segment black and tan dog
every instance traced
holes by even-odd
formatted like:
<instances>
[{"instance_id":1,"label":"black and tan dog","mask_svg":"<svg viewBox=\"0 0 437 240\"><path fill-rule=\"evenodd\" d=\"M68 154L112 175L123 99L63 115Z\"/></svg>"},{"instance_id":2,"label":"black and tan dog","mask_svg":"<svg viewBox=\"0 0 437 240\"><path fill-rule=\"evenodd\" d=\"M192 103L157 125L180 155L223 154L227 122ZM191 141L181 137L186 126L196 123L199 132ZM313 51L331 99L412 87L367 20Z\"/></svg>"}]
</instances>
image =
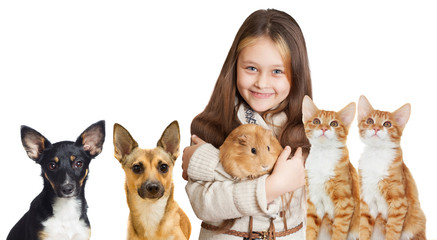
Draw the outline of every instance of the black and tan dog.
<instances>
[{"instance_id":1,"label":"black and tan dog","mask_svg":"<svg viewBox=\"0 0 437 240\"><path fill-rule=\"evenodd\" d=\"M154 149L141 149L127 130L118 124L114 124L114 138L115 158L119 160L126 175L126 181L125 186L127 201L130 211L128 223L128 240L190 239L191 227L189 219L174 199L174 186L172 178L172 172L175 161L179 154L180 135L177 121L174 121L166 128Z\"/></svg>"},{"instance_id":2,"label":"black and tan dog","mask_svg":"<svg viewBox=\"0 0 437 240\"><path fill-rule=\"evenodd\" d=\"M32 202L29 211L17 222L8 235L7 240L32 240L43 239L57 240L61 239L70 240L85 240L90 238L90 224L87 215L87 205L84 194L85 183L89 172L88 168L90 161L102 151L105 135L105 121L100 121L90 126L79 136L75 142L69 141L64 141L51 144L43 135L31 128L26 126L21 126L21 135L22 143L29 157L41 166L42 174L44 181L44 187L42 191Z\"/></svg>"}]
</instances>

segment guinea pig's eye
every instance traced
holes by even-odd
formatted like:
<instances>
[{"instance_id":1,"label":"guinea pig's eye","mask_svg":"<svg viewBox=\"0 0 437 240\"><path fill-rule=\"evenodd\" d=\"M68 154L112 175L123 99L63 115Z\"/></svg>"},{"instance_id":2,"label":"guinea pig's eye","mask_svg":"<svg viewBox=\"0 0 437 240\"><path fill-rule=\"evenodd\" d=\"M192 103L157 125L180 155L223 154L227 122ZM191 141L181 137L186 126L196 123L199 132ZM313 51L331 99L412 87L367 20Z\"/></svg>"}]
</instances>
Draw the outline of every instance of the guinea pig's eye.
<instances>
[{"instance_id":1,"label":"guinea pig's eye","mask_svg":"<svg viewBox=\"0 0 437 240\"><path fill-rule=\"evenodd\" d=\"M270 151L270 147L268 145L267 147L268 151Z\"/></svg>"},{"instance_id":2,"label":"guinea pig's eye","mask_svg":"<svg viewBox=\"0 0 437 240\"><path fill-rule=\"evenodd\" d=\"M374 120L372 118L368 118L366 121L366 123L370 125L370 124L374 124Z\"/></svg>"},{"instance_id":3,"label":"guinea pig's eye","mask_svg":"<svg viewBox=\"0 0 437 240\"><path fill-rule=\"evenodd\" d=\"M383 126L387 128L390 128L392 125L390 121L387 121L383 123Z\"/></svg>"},{"instance_id":4,"label":"guinea pig's eye","mask_svg":"<svg viewBox=\"0 0 437 240\"><path fill-rule=\"evenodd\" d=\"M256 154L257 150L256 152L256 148L251 148L251 152L254 154Z\"/></svg>"},{"instance_id":5,"label":"guinea pig's eye","mask_svg":"<svg viewBox=\"0 0 437 240\"><path fill-rule=\"evenodd\" d=\"M316 118L315 118L312 123L317 125L320 124L321 124L321 123L320 119Z\"/></svg>"}]
</instances>

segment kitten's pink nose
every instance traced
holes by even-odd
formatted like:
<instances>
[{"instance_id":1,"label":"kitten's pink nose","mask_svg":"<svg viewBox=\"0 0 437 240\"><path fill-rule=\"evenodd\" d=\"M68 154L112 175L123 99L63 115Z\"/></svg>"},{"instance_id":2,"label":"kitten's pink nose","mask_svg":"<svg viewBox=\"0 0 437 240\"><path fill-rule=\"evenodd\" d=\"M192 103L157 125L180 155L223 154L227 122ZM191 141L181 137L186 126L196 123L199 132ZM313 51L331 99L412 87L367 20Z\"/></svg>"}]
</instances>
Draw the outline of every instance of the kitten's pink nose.
<instances>
[{"instance_id":1,"label":"kitten's pink nose","mask_svg":"<svg viewBox=\"0 0 437 240\"><path fill-rule=\"evenodd\" d=\"M376 135L379 130L380 132L380 129L378 128L374 128L375 133Z\"/></svg>"},{"instance_id":2,"label":"kitten's pink nose","mask_svg":"<svg viewBox=\"0 0 437 240\"><path fill-rule=\"evenodd\" d=\"M321 129L323 133L323 134L328 130L327 127L322 127L322 129Z\"/></svg>"}]
</instances>

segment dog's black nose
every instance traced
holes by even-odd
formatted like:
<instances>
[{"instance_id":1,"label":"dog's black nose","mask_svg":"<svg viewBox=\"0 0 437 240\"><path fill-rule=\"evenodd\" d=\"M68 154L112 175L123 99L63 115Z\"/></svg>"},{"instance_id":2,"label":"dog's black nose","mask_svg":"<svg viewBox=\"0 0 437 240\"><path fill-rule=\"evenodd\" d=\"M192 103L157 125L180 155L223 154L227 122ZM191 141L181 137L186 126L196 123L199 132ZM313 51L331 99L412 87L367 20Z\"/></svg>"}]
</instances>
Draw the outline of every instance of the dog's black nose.
<instances>
[{"instance_id":1,"label":"dog's black nose","mask_svg":"<svg viewBox=\"0 0 437 240\"><path fill-rule=\"evenodd\" d=\"M160 186L158 184L154 183L151 183L146 185L146 189L149 193L153 195L154 194L155 194L160 190Z\"/></svg>"},{"instance_id":2,"label":"dog's black nose","mask_svg":"<svg viewBox=\"0 0 437 240\"><path fill-rule=\"evenodd\" d=\"M138 188L138 193L140 197L144 198L155 199L162 197L164 193L164 188L160 182L158 181L148 181L144 183L143 183L139 189Z\"/></svg>"},{"instance_id":3,"label":"dog's black nose","mask_svg":"<svg viewBox=\"0 0 437 240\"><path fill-rule=\"evenodd\" d=\"M75 188L73 184L66 184L62 186L61 189L62 194L66 195L67 196L73 193Z\"/></svg>"}]
</instances>

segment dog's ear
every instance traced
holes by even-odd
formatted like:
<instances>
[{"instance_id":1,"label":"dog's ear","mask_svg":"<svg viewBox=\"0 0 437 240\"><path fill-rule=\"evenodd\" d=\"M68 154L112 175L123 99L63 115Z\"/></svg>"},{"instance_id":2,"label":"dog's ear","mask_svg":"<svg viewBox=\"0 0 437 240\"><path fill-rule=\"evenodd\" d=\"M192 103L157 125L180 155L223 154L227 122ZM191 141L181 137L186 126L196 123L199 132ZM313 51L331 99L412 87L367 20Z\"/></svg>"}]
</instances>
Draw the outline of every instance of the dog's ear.
<instances>
[{"instance_id":1,"label":"dog's ear","mask_svg":"<svg viewBox=\"0 0 437 240\"><path fill-rule=\"evenodd\" d=\"M75 145L80 146L82 146L85 151L89 153L92 158L96 157L98 155L102 152L103 145L105 138L105 121L103 120L98 122L97 122L88 127L77 139L75 143Z\"/></svg>"},{"instance_id":2,"label":"dog's ear","mask_svg":"<svg viewBox=\"0 0 437 240\"><path fill-rule=\"evenodd\" d=\"M180 135L179 126L177 121L173 121L164 131L161 137L157 143L157 146L162 148L172 156L175 161L179 155Z\"/></svg>"},{"instance_id":3,"label":"dog's ear","mask_svg":"<svg viewBox=\"0 0 437 240\"><path fill-rule=\"evenodd\" d=\"M23 125L22 127L21 125L21 138L23 146L26 151L29 158L36 161L38 160L42 152L47 148L51 146L51 143L41 134L35 130L29 127Z\"/></svg>"},{"instance_id":4,"label":"dog's ear","mask_svg":"<svg viewBox=\"0 0 437 240\"><path fill-rule=\"evenodd\" d=\"M119 124L115 123L114 126L113 134L114 154L115 158L121 163L123 157L131 153L133 149L137 148L138 146L137 142L136 142L130 134L124 127Z\"/></svg>"}]
</instances>

